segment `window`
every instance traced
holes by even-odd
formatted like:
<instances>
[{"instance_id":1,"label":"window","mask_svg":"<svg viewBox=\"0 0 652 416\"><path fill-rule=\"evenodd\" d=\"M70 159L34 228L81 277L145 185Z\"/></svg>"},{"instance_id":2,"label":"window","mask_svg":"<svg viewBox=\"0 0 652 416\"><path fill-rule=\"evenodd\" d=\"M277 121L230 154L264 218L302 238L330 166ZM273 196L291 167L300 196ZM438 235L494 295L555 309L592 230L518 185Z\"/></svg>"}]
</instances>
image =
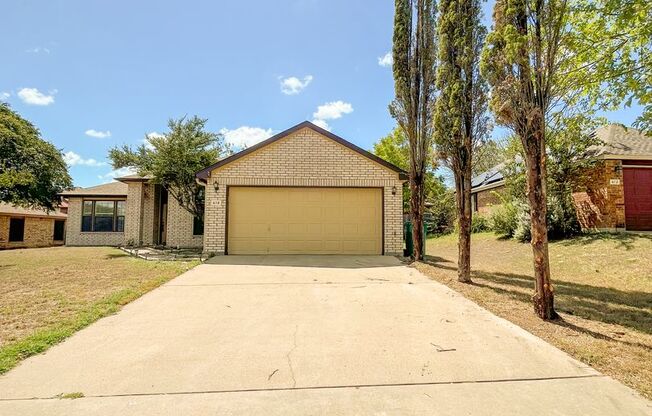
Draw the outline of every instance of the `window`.
<instances>
[{"instance_id":1,"label":"window","mask_svg":"<svg viewBox=\"0 0 652 416\"><path fill-rule=\"evenodd\" d=\"M24 241L24 234L25 218L10 218L9 237L9 242L20 242Z\"/></svg>"},{"instance_id":2,"label":"window","mask_svg":"<svg viewBox=\"0 0 652 416\"><path fill-rule=\"evenodd\" d=\"M196 203L198 207L202 213L202 217L193 217L193 235L199 236L204 234L204 220L203 215L205 208L205 202L203 188L200 188L197 193L196 198Z\"/></svg>"},{"instance_id":3,"label":"window","mask_svg":"<svg viewBox=\"0 0 652 416\"><path fill-rule=\"evenodd\" d=\"M125 220L125 200L120 201L83 201L81 232L123 232Z\"/></svg>"},{"instance_id":4,"label":"window","mask_svg":"<svg viewBox=\"0 0 652 416\"><path fill-rule=\"evenodd\" d=\"M65 220L55 220L54 223L54 227L53 240L56 241L62 241L64 240Z\"/></svg>"}]
</instances>

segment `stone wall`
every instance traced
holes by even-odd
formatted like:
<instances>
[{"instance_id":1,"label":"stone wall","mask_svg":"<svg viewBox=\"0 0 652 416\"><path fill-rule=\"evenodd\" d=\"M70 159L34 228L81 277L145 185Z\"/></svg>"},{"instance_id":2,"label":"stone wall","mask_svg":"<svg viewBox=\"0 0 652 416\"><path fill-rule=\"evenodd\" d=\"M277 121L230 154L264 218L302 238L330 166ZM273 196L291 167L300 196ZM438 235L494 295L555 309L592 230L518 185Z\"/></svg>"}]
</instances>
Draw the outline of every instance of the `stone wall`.
<instances>
[{"instance_id":1,"label":"stone wall","mask_svg":"<svg viewBox=\"0 0 652 416\"><path fill-rule=\"evenodd\" d=\"M384 189L384 254L401 254L403 249L402 192L402 183L397 173L326 137L309 128L304 128L237 160L218 168L211 173L206 188L206 203L204 251L219 254L224 254L226 243L226 220L227 186L232 185L267 186L340 187L378 187ZM217 183L220 189L215 190ZM395 196L392 189L396 189Z\"/></svg>"},{"instance_id":2,"label":"stone wall","mask_svg":"<svg viewBox=\"0 0 652 416\"><path fill-rule=\"evenodd\" d=\"M62 245L64 241L53 241L54 231L54 223L55 219L51 218L31 217L21 217L25 219L24 232L24 240L21 242L8 242L9 238L10 216L4 215L0 215L0 249L13 248L23 248L44 247L56 245Z\"/></svg>"},{"instance_id":3,"label":"stone wall","mask_svg":"<svg viewBox=\"0 0 652 416\"><path fill-rule=\"evenodd\" d=\"M573 195L573 199L579 222L584 230L617 230L625 228L625 218L624 189L622 173L622 165L620 160L604 160L598 162L596 167L587 172L587 179Z\"/></svg>"}]
</instances>

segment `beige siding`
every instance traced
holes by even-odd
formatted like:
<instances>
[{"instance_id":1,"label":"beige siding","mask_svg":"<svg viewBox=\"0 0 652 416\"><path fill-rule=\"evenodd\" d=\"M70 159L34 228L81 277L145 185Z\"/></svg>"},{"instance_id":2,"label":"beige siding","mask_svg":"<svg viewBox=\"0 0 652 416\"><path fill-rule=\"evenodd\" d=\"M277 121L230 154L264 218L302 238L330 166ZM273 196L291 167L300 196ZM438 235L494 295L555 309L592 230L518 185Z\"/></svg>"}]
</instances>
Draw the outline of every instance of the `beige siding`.
<instances>
[{"instance_id":1,"label":"beige siding","mask_svg":"<svg viewBox=\"0 0 652 416\"><path fill-rule=\"evenodd\" d=\"M68 218L66 228L66 244L73 246L116 246L123 245L125 241L125 234L122 232L81 232L82 202L84 198L78 197L69 199ZM125 222L128 220L129 210L129 201L127 201L127 215Z\"/></svg>"},{"instance_id":2,"label":"beige siding","mask_svg":"<svg viewBox=\"0 0 652 416\"><path fill-rule=\"evenodd\" d=\"M397 173L324 136L309 128L304 128L276 142L213 171L206 187L206 206L204 251L219 254L224 254L226 238L226 187L232 185L318 187L379 187L384 189L384 254L398 254L402 252L403 243L402 226L402 183ZM215 189L217 182L219 189ZM393 187L396 191L394 196Z\"/></svg>"}]
</instances>

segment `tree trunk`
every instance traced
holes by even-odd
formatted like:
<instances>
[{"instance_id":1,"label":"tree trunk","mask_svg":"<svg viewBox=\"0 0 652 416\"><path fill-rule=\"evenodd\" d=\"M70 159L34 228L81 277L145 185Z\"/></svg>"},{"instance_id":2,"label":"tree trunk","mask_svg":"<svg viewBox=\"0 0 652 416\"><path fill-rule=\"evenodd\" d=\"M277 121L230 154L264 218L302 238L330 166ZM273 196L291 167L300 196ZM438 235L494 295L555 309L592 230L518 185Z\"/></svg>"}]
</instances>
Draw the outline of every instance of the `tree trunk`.
<instances>
[{"instance_id":1,"label":"tree trunk","mask_svg":"<svg viewBox=\"0 0 652 416\"><path fill-rule=\"evenodd\" d=\"M471 206L471 165L469 164L462 169L456 169L455 179L456 191L456 203L458 223L458 281L465 283L472 283L470 273L471 269L470 265L471 235L472 213Z\"/></svg>"},{"instance_id":2,"label":"tree trunk","mask_svg":"<svg viewBox=\"0 0 652 416\"><path fill-rule=\"evenodd\" d=\"M547 211L546 200L546 177L545 140L544 133L540 130L533 135L541 135L541 137L532 137L524 143L526 147L527 191L531 220L531 244L533 252L534 266L535 292L533 299L535 313L544 320L551 320L559 317L554 309L554 290L551 283L549 261L547 227L546 215Z\"/></svg>"},{"instance_id":3,"label":"tree trunk","mask_svg":"<svg viewBox=\"0 0 652 416\"><path fill-rule=\"evenodd\" d=\"M423 219L425 191L424 186L424 176L411 174L410 177L410 216L413 227L412 232L413 245L414 249L413 256L414 260L424 260L425 248L422 243L424 242L423 229Z\"/></svg>"}]
</instances>

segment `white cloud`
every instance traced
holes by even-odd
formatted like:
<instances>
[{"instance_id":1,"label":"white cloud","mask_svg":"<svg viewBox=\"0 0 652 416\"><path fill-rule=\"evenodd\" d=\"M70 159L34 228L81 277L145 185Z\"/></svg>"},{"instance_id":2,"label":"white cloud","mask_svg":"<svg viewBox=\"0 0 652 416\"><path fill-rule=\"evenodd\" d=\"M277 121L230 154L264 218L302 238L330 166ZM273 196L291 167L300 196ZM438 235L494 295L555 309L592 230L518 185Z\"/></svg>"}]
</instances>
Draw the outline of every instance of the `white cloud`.
<instances>
[{"instance_id":1,"label":"white cloud","mask_svg":"<svg viewBox=\"0 0 652 416\"><path fill-rule=\"evenodd\" d=\"M34 53L36 54L40 53L44 53L48 54L51 52L49 48L43 47L36 47L28 49L24 52L30 53Z\"/></svg>"},{"instance_id":2,"label":"white cloud","mask_svg":"<svg viewBox=\"0 0 652 416\"><path fill-rule=\"evenodd\" d=\"M5 92L3 91L1 92L0 93L0 100L6 100L12 95L8 92Z\"/></svg>"},{"instance_id":3,"label":"white cloud","mask_svg":"<svg viewBox=\"0 0 652 416\"><path fill-rule=\"evenodd\" d=\"M313 76L307 75L302 80L294 76L282 79L280 83L281 89L282 92L287 95L294 95L299 93L309 85L313 79Z\"/></svg>"},{"instance_id":4,"label":"white cloud","mask_svg":"<svg viewBox=\"0 0 652 416\"><path fill-rule=\"evenodd\" d=\"M145 138L143 139L143 143L147 149L152 150L154 150L154 146L150 143L150 138L160 138L164 137L164 135L160 133L154 131L154 132L147 133Z\"/></svg>"},{"instance_id":5,"label":"white cloud","mask_svg":"<svg viewBox=\"0 0 652 416\"><path fill-rule=\"evenodd\" d=\"M106 138L111 136L111 132L107 130L108 131L98 131L93 129L85 130L85 134L88 136L96 138Z\"/></svg>"},{"instance_id":6,"label":"white cloud","mask_svg":"<svg viewBox=\"0 0 652 416\"><path fill-rule=\"evenodd\" d=\"M341 118L345 114L353 113L353 108L351 104L339 100L337 101L331 102L318 106L317 111L313 113L313 123L327 130L331 129L330 128L326 120L332 120Z\"/></svg>"},{"instance_id":7,"label":"white cloud","mask_svg":"<svg viewBox=\"0 0 652 416\"><path fill-rule=\"evenodd\" d=\"M326 130L329 130L330 132L330 127L326 121L319 119L314 119L313 118L312 123Z\"/></svg>"},{"instance_id":8,"label":"white cloud","mask_svg":"<svg viewBox=\"0 0 652 416\"><path fill-rule=\"evenodd\" d=\"M54 103L54 95L56 92L56 90L53 91L48 95L41 93L38 89L34 88L22 88L17 94L20 99L27 104L33 105L46 106Z\"/></svg>"},{"instance_id":9,"label":"white cloud","mask_svg":"<svg viewBox=\"0 0 652 416\"><path fill-rule=\"evenodd\" d=\"M107 173L103 175L98 175L98 178L105 183L111 182L114 178L131 175L138 173L132 168L128 167L124 167L118 169L112 170Z\"/></svg>"},{"instance_id":10,"label":"white cloud","mask_svg":"<svg viewBox=\"0 0 652 416\"><path fill-rule=\"evenodd\" d=\"M87 159L82 158L80 155L72 151L69 151L64 154L64 161L70 166L76 166L78 165L95 167L104 166L108 164L105 162L100 162L96 160L91 158Z\"/></svg>"},{"instance_id":11,"label":"white cloud","mask_svg":"<svg viewBox=\"0 0 652 416\"><path fill-rule=\"evenodd\" d=\"M224 128L219 131L224 137L227 142L239 148L248 147L260 142L272 136L273 134L273 129L265 129L257 127L242 126L232 130Z\"/></svg>"},{"instance_id":12,"label":"white cloud","mask_svg":"<svg viewBox=\"0 0 652 416\"><path fill-rule=\"evenodd\" d=\"M381 57L378 57L378 65L382 66L383 67L388 67L393 65L393 58L391 50Z\"/></svg>"}]
</instances>

